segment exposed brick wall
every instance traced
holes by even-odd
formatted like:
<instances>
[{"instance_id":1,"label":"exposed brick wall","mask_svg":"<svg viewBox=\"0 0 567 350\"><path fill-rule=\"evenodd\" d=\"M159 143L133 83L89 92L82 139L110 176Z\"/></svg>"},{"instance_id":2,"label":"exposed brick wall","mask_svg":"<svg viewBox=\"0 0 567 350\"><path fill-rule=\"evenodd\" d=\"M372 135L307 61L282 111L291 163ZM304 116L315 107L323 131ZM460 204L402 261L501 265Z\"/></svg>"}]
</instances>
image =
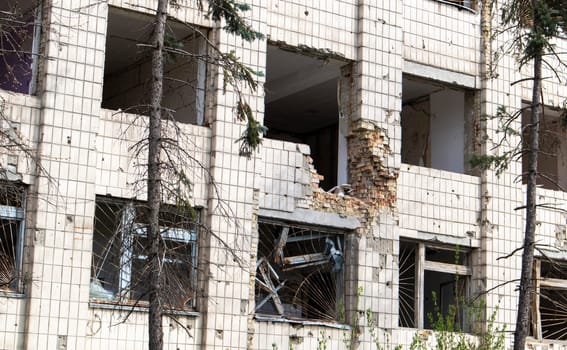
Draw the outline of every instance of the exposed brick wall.
<instances>
[{"instance_id":1,"label":"exposed brick wall","mask_svg":"<svg viewBox=\"0 0 567 350\"><path fill-rule=\"evenodd\" d=\"M399 173L399 169L392 168L387 166L386 158L391 152L388 142L388 138L384 131L371 122L360 120L356 120L351 126L351 133L349 137L349 175L353 191L353 196L365 200L367 203L375 205L379 208L388 208L393 209L396 205L396 181Z\"/></svg>"}]
</instances>

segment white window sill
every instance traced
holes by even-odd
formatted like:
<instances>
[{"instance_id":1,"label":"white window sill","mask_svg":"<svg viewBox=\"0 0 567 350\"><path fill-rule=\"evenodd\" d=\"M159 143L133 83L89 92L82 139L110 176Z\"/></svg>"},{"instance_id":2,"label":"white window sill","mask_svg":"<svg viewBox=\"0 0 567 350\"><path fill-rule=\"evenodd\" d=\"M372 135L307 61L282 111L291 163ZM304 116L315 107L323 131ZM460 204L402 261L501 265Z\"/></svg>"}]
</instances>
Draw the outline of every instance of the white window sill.
<instances>
[{"instance_id":1,"label":"white window sill","mask_svg":"<svg viewBox=\"0 0 567 350\"><path fill-rule=\"evenodd\" d=\"M338 329L342 329L349 330L351 327L348 325L337 323L333 323L321 321L313 321L297 319L290 319L279 316L273 315L275 316L263 315L255 315L254 318L256 321L263 322L274 322L296 324L300 324L306 326L320 326Z\"/></svg>"},{"instance_id":2,"label":"white window sill","mask_svg":"<svg viewBox=\"0 0 567 350\"><path fill-rule=\"evenodd\" d=\"M103 309L108 310L119 311L148 312L148 306L140 305L133 305L123 304L111 302L102 302L95 300L89 300L89 307L95 309ZM175 310L167 309L163 311L165 314L170 315L187 316L198 317L201 315L199 312L192 310Z\"/></svg>"}]
</instances>

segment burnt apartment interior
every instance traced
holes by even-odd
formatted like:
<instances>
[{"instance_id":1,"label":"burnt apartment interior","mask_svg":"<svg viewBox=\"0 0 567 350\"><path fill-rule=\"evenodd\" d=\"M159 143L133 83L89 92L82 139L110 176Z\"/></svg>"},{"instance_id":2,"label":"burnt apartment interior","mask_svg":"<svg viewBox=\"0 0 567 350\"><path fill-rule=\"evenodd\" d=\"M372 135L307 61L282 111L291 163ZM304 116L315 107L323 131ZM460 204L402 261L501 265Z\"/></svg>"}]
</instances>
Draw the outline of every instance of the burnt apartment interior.
<instances>
[{"instance_id":1,"label":"burnt apartment interior","mask_svg":"<svg viewBox=\"0 0 567 350\"><path fill-rule=\"evenodd\" d=\"M469 280L472 273L470 267L468 250L461 249L457 250L453 247L434 245L408 241L401 241L400 245L399 264L399 327L432 329L438 312L445 317L451 316L455 318L455 322L465 331L468 326L465 305L468 295Z\"/></svg>"},{"instance_id":2,"label":"burnt apartment interior","mask_svg":"<svg viewBox=\"0 0 567 350\"><path fill-rule=\"evenodd\" d=\"M281 222L274 222L261 219L259 226L258 260L256 266L255 301L255 312L257 319L262 317L295 320L312 320L328 322L339 322L340 309L343 297L344 271L344 239L341 233L319 227L310 227Z\"/></svg>"},{"instance_id":3,"label":"burnt apartment interior","mask_svg":"<svg viewBox=\"0 0 567 350\"><path fill-rule=\"evenodd\" d=\"M544 106L543 115L540 122L540 129L538 161L538 171L537 184L545 189L567 191L567 134L561 111ZM531 111L528 104L524 103L522 111L523 142L522 146L524 151L522 155L522 173L527 175L528 165L529 136L530 132L529 124ZM522 178L524 185L527 181L527 176L524 175Z\"/></svg>"},{"instance_id":4,"label":"burnt apartment interior","mask_svg":"<svg viewBox=\"0 0 567 350\"><path fill-rule=\"evenodd\" d=\"M468 164L470 141L472 131L470 126L473 116L474 92L435 81L423 79L408 75L404 75L403 79L401 123L402 129L402 163L414 165L459 173L466 173L470 170Z\"/></svg>"},{"instance_id":5,"label":"burnt apartment interior","mask_svg":"<svg viewBox=\"0 0 567 350\"><path fill-rule=\"evenodd\" d=\"M0 3L0 26L2 29L0 32L0 89L29 94L35 93L38 59L41 31L41 16L39 7L36 6L37 2L32 0L5 0Z\"/></svg>"},{"instance_id":6,"label":"burnt apartment interior","mask_svg":"<svg viewBox=\"0 0 567 350\"><path fill-rule=\"evenodd\" d=\"M341 75L341 68L345 69L349 67L347 62L308 53L303 54L280 48L274 45L268 45L265 91L265 124L268 128L267 138L310 145L311 156L317 172L325 177L320 184L322 188L328 190L334 186L346 183L346 134L345 130L347 118L339 118L339 83Z\"/></svg>"},{"instance_id":7,"label":"burnt apartment interior","mask_svg":"<svg viewBox=\"0 0 567 350\"><path fill-rule=\"evenodd\" d=\"M147 46L151 35L153 19L151 16L109 6L107 34L102 108L140 114L148 114L149 91L151 59ZM170 112L176 121L201 125L204 123L204 113L206 74L206 62L196 56L206 54L206 41L186 25L170 20L167 25L166 44L189 53L181 55L171 53L165 54L164 83L164 93L163 104Z\"/></svg>"}]
</instances>

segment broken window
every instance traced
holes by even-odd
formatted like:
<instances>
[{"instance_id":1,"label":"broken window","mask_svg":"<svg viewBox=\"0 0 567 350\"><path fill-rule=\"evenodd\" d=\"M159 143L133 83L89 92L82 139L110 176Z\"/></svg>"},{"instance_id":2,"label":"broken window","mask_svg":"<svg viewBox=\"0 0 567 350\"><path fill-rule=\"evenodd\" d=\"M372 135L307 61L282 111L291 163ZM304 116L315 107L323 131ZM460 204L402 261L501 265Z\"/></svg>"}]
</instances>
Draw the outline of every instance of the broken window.
<instances>
[{"instance_id":1,"label":"broken window","mask_svg":"<svg viewBox=\"0 0 567 350\"><path fill-rule=\"evenodd\" d=\"M537 184L543 188L566 191L567 189L567 131L563 124L560 111L549 108L544 108L544 112L540 121L540 129L538 161L538 169ZM527 183L529 141L530 129L529 127L531 110L525 103L522 111L523 141L522 168L523 172L522 180L524 184Z\"/></svg>"},{"instance_id":2,"label":"broken window","mask_svg":"<svg viewBox=\"0 0 567 350\"><path fill-rule=\"evenodd\" d=\"M474 0L437 0L439 1L448 3L452 4L469 9L476 9L476 1Z\"/></svg>"},{"instance_id":3,"label":"broken window","mask_svg":"<svg viewBox=\"0 0 567 350\"><path fill-rule=\"evenodd\" d=\"M147 289L148 272L147 259L147 233L146 220L148 209L143 203L97 196L94 227L93 248L92 276L90 295L93 300L105 302L143 303L148 300ZM194 306L196 277L197 239L197 222L195 209L181 208L163 205L160 215L161 237L164 248L163 268L164 288L168 293L164 295L166 306L177 309L183 309Z\"/></svg>"},{"instance_id":4,"label":"broken window","mask_svg":"<svg viewBox=\"0 0 567 350\"><path fill-rule=\"evenodd\" d=\"M25 188L18 184L5 182L1 182L0 185L0 281L0 291L21 291L21 273L23 252L24 234Z\"/></svg>"},{"instance_id":5,"label":"broken window","mask_svg":"<svg viewBox=\"0 0 567 350\"><path fill-rule=\"evenodd\" d=\"M536 293L534 296L532 312L532 334L538 339L560 340L567 341L567 329L565 326L567 323L567 261L551 260L535 260L534 265L534 274L536 277Z\"/></svg>"},{"instance_id":6,"label":"broken window","mask_svg":"<svg viewBox=\"0 0 567 350\"><path fill-rule=\"evenodd\" d=\"M27 93L31 94L35 93L41 29L41 6L38 1L32 0L4 0L0 5L0 88L6 90L22 93Z\"/></svg>"},{"instance_id":7,"label":"broken window","mask_svg":"<svg viewBox=\"0 0 567 350\"><path fill-rule=\"evenodd\" d=\"M351 67L347 62L335 59L318 51L305 49L279 48L274 45L268 45L265 91L265 124L268 128L267 138L306 144L310 146L311 154L317 172L324 177L319 186L327 190L335 186L347 183L347 147L346 138L348 131L348 122L352 105L349 101L351 90Z\"/></svg>"},{"instance_id":8,"label":"broken window","mask_svg":"<svg viewBox=\"0 0 567 350\"><path fill-rule=\"evenodd\" d=\"M422 243L400 242L399 263L399 325L403 327L431 329L435 316L439 312L445 317L451 316L455 318L455 322L464 330L466 317L463 303L468 295L468 287L471 274L467 252L460 249L455 250L448 247L432 246Z\"/></svg>"},{"instance_id":9,"label":"broken window","mask_svg":"<svg viewBox=\"0 0 567 350\"><path fill-rule=\"evenodd\" d=\"M151 69L151 52L149 45L152 29L153 17L135 12L109 6L107 34L102 107L115 110L148 115ZM206 73L206 40L187 25L170 20L167 25L166 44L180 54L169 53L165 55L163 104L169 116L179 122L203 125L204 119ZM206 29L200 32L206 33Z\"/></svg>"},{"instance_id":10,"label":"broken window","mask_svg":"<svg viewBox=\"0 0 567 350\"><path fill-rule=\"evenodd\" d=\"M255 311L257 315L268 315L282 317L289 319L302 319L317 320L333 322L337 321L342 300L344 262L343 251L344 243L342 234L320 228L306 227L282 223L277 223L266 221L259 221L259 237L258 258L256 266Z\"/></svg>"},{"instance_id":11,"label":"broken window","mask_svg":"<svg viewBox=\"0 0 567 350\"><path fill-rule=\"evenodd\" d=\"M403 96L401 120L402 132L402 163L444 170L464 174L468 167L468 156L470 144L471 128L470 126L474 109L474 92L454 87L442 83L408 76L404 76L403 83Z\"/></svg>"}]
</instances>

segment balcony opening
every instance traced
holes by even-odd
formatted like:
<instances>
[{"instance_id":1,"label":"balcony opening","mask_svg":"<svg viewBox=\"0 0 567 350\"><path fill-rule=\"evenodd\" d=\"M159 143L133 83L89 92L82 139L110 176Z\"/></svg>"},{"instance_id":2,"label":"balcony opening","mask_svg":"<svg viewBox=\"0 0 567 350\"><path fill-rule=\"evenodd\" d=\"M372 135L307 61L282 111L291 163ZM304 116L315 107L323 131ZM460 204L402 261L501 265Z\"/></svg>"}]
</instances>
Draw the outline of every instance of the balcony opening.
<instances>
[{"instance_id":1,"label":"balcony opening","mask_svg":"<svg viewBox=\"0 0 567 350\"><path fill-rule=\"evenodd\" d=\"M41 6L39 1L27 0L4 0L0 5L0 89L21 93L34 94L36 89L37 69L38 62L41 31Z\"/></svg>"},{"instance_id":2,"label":"balcony opening","mask_svg":"<svg viewBox=\"0 0 567 350\"><path fill-rule=\"evenodd\" d=\"M102 108L147 115L149 99L151 66L151 51L148 46L152 29L153 17L131 11L110 7L108 19ZM167 54L164 71L164 90L163 105L169 113L168 117L172 117L178 122L202 125L204 121L205 89L206 79L206 62L201 58L206 54L207 48L206 42L201 36L184 24L170 20L167 25L166 41L180 51L184 51L183 55Z\"/></svg>"},{"instance_id":3,"label":"balcony opening","mask_svg":"<svg viewBox=\"0 0 567 350\"><path fill-rule=\"evenodd\" d=\"M537 184L545 189L567 191L567 131L563 123L560 111L545 107L540 123ZM522 180L525 185L527 181L529 141L530 130L529 126L531 109L525 103L522 112L522 128L524 131L523 135L522 172L523 173Z\"/></svg>"},{"instance_id":4,"label":"balcony opening","mask_svg":"<svg viewBox=\"0 0 567 350\"><path fill-rule=\"evenodd\" d=\"M309 145L316 170L323 178L319 185L326 190L334 186L347 183L347 150L346 137L348 130L349 113L347 100L350 92L350 85L345 82L350 81L351 65L347 62L340 60L313 54L302 54L282 49L273 45L268 45L265 91L265 124L268 128L267 138L306 144Z\"/></svg>"},{"instance_id":5,"label":"balcony opening","mask_svg":"<svg viewBox=\"0 0 567 350\"><path fill-rule=\"evenodd\" d=\"M465 173L469 171L468 161L470 150L472 132L471 124L474 113L474 92L435 81L421 79L410 76L404 76L403 80L402 113L401 121L402 131L402 162L408 164L460 173Z\"/></svg>"}]
</instances>

